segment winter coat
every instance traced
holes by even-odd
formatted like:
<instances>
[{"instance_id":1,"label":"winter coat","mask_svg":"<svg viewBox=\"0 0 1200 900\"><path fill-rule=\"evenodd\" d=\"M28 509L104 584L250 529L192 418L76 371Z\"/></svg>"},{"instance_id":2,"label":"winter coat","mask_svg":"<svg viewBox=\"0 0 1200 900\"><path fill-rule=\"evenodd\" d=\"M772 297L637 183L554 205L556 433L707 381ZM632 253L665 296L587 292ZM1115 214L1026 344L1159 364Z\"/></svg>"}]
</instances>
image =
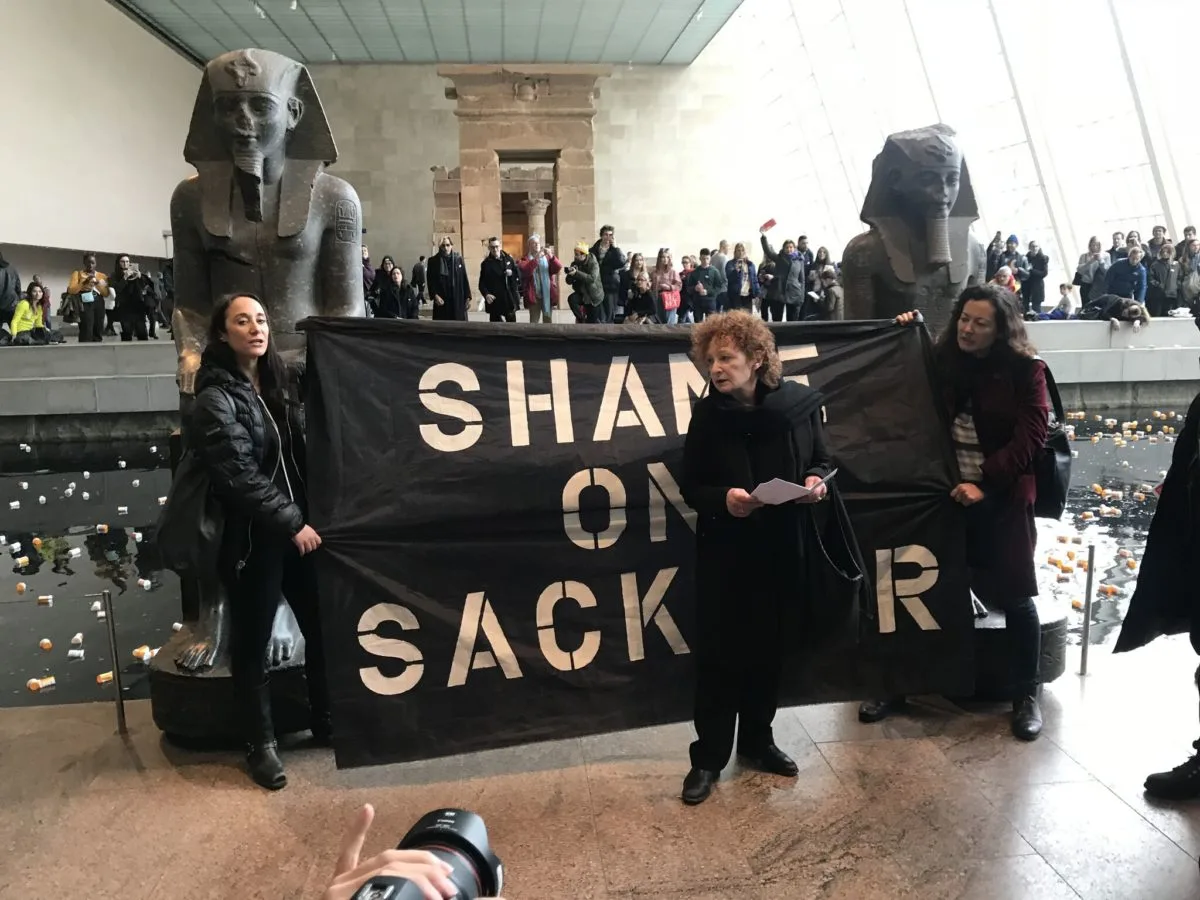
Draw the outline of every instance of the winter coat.
<instances>
[{"instance_id":1,"label":"winter coat","mask_svg":"<svg viewBox=\"0 0 1200 900\"><path fill-rule=\"evenodd\" d=\"M448 255L436 254L429 260L427 269L428 291L431 297L440 297L443 301L442 305L434 304L433 315L434 320L451 320L466 321L471 295L469 283L463 258L459 253L453 251Z\"/></svg>"},{"instance_id":2,"label":"winter coat","mask_svg":"<svg viewBox=\"0 0 1200 900\"><path fill-rule=\"evenodd\" d=\"M1045 299L1045 279L1048 274L1049 261L1046 253L1040 253L1028 255L1029 273L1022 287L1022 293L1026 303L1032 307L1035 311L1040 312Z\"/></svg>"},{"instance_id":3,"label":"winter coat","mask_svg":"<svg viewBox=\"0 0 1200 900\"><path fill-rule=\"evenodd\" d=\"M953 419L968 399L984 460L982 464L984 501L967 509L967 555L972 574L972 587L985 604L1038 595L1034 555L1037 536L1033 511L1037 488L1031 463L1046 441L1049 413L1044 362L993 355L981 360L959 353L960 368L952 383L943 386L949 421Z\"/></svg>"},{"instance_id":4,"label":"winter coat","mask_svg":"<svg viewBox=\"0 0 1200 900\"><path fill-rule=\"evenodd\" d=\"M806 270L804 257L799 255L792 257L774 251L765 235L761 235L761 243L765 256L774 263L773 279L767 288L767 301L772 302L782 302L790 306L802 306L806 298Z\"/></svg>"},{"instance_id":5,"label":"winter coat","mask_svg":"<svg viewBox=\"0 0 1200 900\"><path fill-rule=\"evenodd\" d=\"M727 287L726 291L727 305L731 307L748 306L752 305L751 301L761 295L761 289L755 264L750 260L745 258L746 270L746 277L749 282L749 292L745 298L741 297L742 281L742 275L738 267L738 260L728 260L725 269Z\"/></svg>"},{"instance_id":6,"label":"winter coat","mask_svg":"<svg viewBox=\"0 0 1200 900\"><path fill-rule=\"evenodd\" d=\"M536 295L536 288L535 283L537 278L538 260L527 255L518 262L520 272L522 296L527 307L536 308L541 307ZM563 265L556 255L548 258L548 272L550 287L551 308L557 308L559 304L559 288L557 275L561 272Z\"/></svg>"},{"instance_id":7,"label":"winter coat","mask_svg":"<svg viewBox=\"0 0 1200 900\"><path fill-rule=\"evenodd\" d=\"M134 279L127 279L120 275L115 276L110 283L116 294L115 312L118 318L144 316L148 307L153 307L154 289L152 280L144 274ZM149 304L146 298L150 298Z\"/></svg>"},{"instance_id":8,"label":"winter coat","mask_svg":"<svg viewBox=\"0 0 1200 900\"><path fill-rule=\"evenodd\" d=\"M614 244L606 252L602 252L600 242L598 241L591 247L591 253L599 262L600 275L603 291L607 293L620 291L620 278L626 264L626 257L622 250Z\"/></svg>"},{"instance_id":9,"label":"winter coat","mask_svg":"<svg viewBox=\"0 0 1200 900\"><path fill-rule=\"evenodd\" d=\"M840 321L844 319L844 289L839 285L833 284L824 289L821 301L819 303L820 319L830 321Z\"/></svg>"},{"instance_id":10,"label":"winter coat","mask_svg":"<svg viewBox=\"0 0 1200 900\"><path fill-rule=\"evenodd\" d=\"M1139 263L1135 266L1126 258L1116 261L1109 270L1106 281L1106 293L1127 298L1131 297L1140 303L1144 303L1147 287L1147 274L1145 266Z\"/></svg>"},{"instance_id":11,"label":"winter coat","mask_svg":"<svg viewBox=\"0 0 1200 900\"><path fill-rule=\"evenodd\" d=\"M755 407L746 406L714 389L695 404L684 450L681 489L684 500L698 515L696 530L696 652L699 663L738 666L770 661L800 643L806 575L805 542L811 512L796 503L761 507L742 520L728 513L725 496L732 487L753 491L758 484L777 477L801 484L809 475L827 476L834 465L825 443L821 421L822 396L809 387L786 381L773 390L760 383Z\"/></svg>"},{"instance_id":12,"label":"winter coat","mask_svg":"<svg viewBox=\"0 0 1200 900\"><path fill-rule=\"evenodd\" d=\"M21 294L21 283L19 273L12 264L0 256L0 317L9 318L19 302Z\"/></svg>"},{"instance_id":13,"label":"winter coat","mask_svg":"<svg viewBox=\"0 0 1200 900\"><path fill-rule=\"evenodd\" d=\"M402 282L399 286L390 280L381 289L378 296L376 315L380 318L407 319L418 319L420 304L415 288L407 282Z\"/></svg>"},{"instance_id":14,"label":"winter coat","mask_svg":"<svg viewBox=\"0 0 1200 900\"><path fill-rule=\"evenodd\" d=\"M711 312L715 311L717 299L724 286L724 279L714 266L710 265L706 267L698 267L689 274L686 285L690 294L693 308ZM703 285L706 293L702 296L697 289L699 285Z\"/></svg>"},{"instance_id":15,"label":"winter coat","mask_svg":"<svg viewBox=\"0 0 1200 900\"><path fill-rule=\"evenodd\" d=\"M426 286L426 264L420 261L414 264L411 275L411 283L413 287L419 291Z\"/></svg>"},{"instance_id":16,"label":"winter coat","mask_svg":"<svg viewBox=\"0 0 1200 900\"><path fill-rule=\"evenodd\" d=\"M1174 300L1178 295L1181 267L1179 263L1173 259L1169 260L1157 259L1151 264L1148 275L1150 286L1160 292L1163 297Z\"/></svg>"},{"instance_id":17,"label":"winter coat","mask_svg":"<svg viewBox=\"0 0 1200 900\"><path fill-rule=\"evenodd\" d=\"M298 404L289 403L286 415L269 416L264 403L244 374L230 369L211 349L205 351L196 379L195 403L185 426L187 447L197 453L210 477L213 492L225 510L225 526L221 552L222 560L244 561L253 550L250 529L276 533L283 539L290 539L304 527L303 486L306 458Z\"/></svg>"},{"instance_id":18,"label":"winter coat","mask_svg":"<svg viewBox=\"0 0 1200 900\"><path fill-rule=\"evenodd\" d=\"M581 302L587 305L594 306L600 305L604 299L604 287L602 283L599 263L594 255L589 252L581 262L572 262L575 269L574 274L568 274L566 278L568 284L572 286L579 297Z\"/></svg>"},{"instance_id":19,"label":"winter coat","mask_svg":"<svg viewBox=\"0 0 1200 900\"><path fill-rule=\"evenodd\" d=\"M1114 652L1124 652L1146 645L1159 636L1189 632L1193 648L1200 654L1200 580L1195 577L1194 566L1200 550L1200 398L1199 394L1192 403L1173 452L1172 463L1165 479L1150 528L1137 582Z\"/></svg>"},{"instance_id":20,"label":"winter coat","mask_svg":"<svg viewBox=\"0 0 1200 900\"><path fill-rule=\"evenodd\" d=\"M493 295L496 299L486 307L489 313L505 314L516 311L520 307L521 295L521 279L519 267L509 254L502 251L498 260L489 254L481 263L478 286L481 296Z\"/></svg>"}]
</instances>

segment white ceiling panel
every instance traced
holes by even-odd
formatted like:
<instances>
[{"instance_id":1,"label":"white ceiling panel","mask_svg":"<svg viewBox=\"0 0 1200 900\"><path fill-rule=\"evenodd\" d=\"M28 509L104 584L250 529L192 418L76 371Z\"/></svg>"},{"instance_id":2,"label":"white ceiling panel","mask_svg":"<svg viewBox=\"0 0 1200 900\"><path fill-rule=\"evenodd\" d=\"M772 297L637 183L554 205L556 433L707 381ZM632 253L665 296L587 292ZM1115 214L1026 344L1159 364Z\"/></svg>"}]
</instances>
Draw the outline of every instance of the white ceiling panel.
<instances>
[{"instance_id":1,"label":"white ceiling panel","mask_svg":"<svg viewBox=\"0 0 1200 900\"><path fill-rule=\"evenodd\" d=\"M368 63L373 62L511 64L524 63L621 64L625 63L685 65L692 62L740 5L743 0L109 0L184 54L200 62L228 50L257 45L308 62Z\"/></svg>"}]
</instances>

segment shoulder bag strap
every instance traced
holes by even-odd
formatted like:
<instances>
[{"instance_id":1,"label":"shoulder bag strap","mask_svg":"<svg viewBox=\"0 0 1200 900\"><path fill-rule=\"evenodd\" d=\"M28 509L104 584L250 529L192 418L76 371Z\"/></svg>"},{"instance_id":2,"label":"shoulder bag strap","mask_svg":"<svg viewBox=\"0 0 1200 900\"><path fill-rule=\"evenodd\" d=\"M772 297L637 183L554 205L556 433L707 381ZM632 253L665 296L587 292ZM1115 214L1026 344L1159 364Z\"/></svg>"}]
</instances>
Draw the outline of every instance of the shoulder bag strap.
<instances>
[{"instance_id":1,"label":"shoulder bag strap","mask_svg":"<svg viewBox=\"0 0 1200 900\"><path fill-rule=\"evenodd\" d=\"M1057 385L1050 369L1043 358L1035 355L1034 359L1042 362L1045 368L1045 375L1047 391L1057 422L1061 424L1065 421L1065 413Z\"/></svg>"}]
</instances>

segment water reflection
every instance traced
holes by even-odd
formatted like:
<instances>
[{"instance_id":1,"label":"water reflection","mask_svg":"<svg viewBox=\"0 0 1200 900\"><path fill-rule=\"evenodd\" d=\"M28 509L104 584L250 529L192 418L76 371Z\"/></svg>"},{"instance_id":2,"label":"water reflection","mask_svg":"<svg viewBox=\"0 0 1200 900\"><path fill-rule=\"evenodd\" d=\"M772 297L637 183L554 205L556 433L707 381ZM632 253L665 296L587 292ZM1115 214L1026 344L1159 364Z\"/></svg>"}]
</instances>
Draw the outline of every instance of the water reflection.
<instances>
[{"instance_id":1,"label":"water reflection","mask_svg":"<svg viewBox=\"0 0 1200 900\"><path fill-rule=\"evenodd\" d=\"M0 449L0 528L12 568L0 595L0 706L90 701L112 698L113 684L97 685L96 676L113 668L104 624L91 609L91 595L107 588L113 592L119 658L128 697L147 697L145 667L131 655L140 645L162 646L180 615L179 582L173 574L164 570L155 542L155 523L170 482L167 441L164 435L139 444L72 445L23 451L13 447ZM1150 487L1160 483L1174 446L1168 434L1152 444L1148 437L1120 442L1113 437L1114 428L1090 417L1074 424L1078 434L1068 512L1059 523L1039 520L1039 580L1042 594L1070 607L1083 604L1087 576L1079 565L1089 544L1096 546L1094 587L1115 592L1095 599L1092 616L1092 643L1112 643L1138 574L1128 560L1140 561L1156 499ZM1181 427L1177 411L1162 411L1176 418L1163 422L1145 410L1114 417L1117 425L1136 419L1142 428ZM55 675L56 688L35 694L25 688L28 678ZM84 660L69 660L66 655L77 632L83 635ZM1083 612L1071 610L1073 640L1080 640ZM1092 486L1123 493L1120 499L1102 500ZM1119 517L1100 517L1101 504L1120 511ZM1051 556L1075 569L1067 573L1049 563ZM38 606L38 596L53 595L53 606ZM50 652L38 647L44 637L53 643ZM25 594L16 594L17 583L25 584Z\"/></svg>"},{"instance_id":2,"label":"water reflection","mask_svg":"<svg viewBox=\"0 0 1200 900\"><path fill-rule=\"evenodd\" d=\"M1038 520L1039 587L1042 597L1052 597L1070 609L1071 642L1081 641L1087 573L1076 563L1087 560L1087 545L1096 546L1090 643L1104 646L1114 642L1134 587L1156 501L1153 487L1161 483L1174 449L1174 436L1161 433L1165 428L1182 429L1182 410L1140 410L1126 413L1107 413L1101 422L1091 415L1073 423L1078 438L1072 445L1079 455L1073 462L1072 485L1068 498L1068 510L1060 522ZM1141 438L1123 437L1122 424L1134 421ZM1074 571L1066 573L1049 561L1053 558L1074 566ZM1107 500L1094 488L1110 492ZM1115 510L1119 515L1102 515Z\"/></svg>"},{"instance_id":3,"label":"water reflection","mask_svg":"<svg viewBox=\"0 0 1200 900\"><path fill-rule=\"evenodd\" d=\"M166 642L180 613L179 583L174 574L164 570L154 539L160 498L166 495L170 481L166 435L137 444L69 445L25 451L12 446L0 450L0 530L11 573L0 582L0 707L112 699L114 684L98 684L95 676L113 669L105 623L91 609L94 599L85 595L112 591L118 652L127 698L148 696L144 665L133 658L132 651L143 644L156 648ZM56 687L35 694L25 688L29 678L54 675ZM82 635L83 659L67 658L75 635ZM38 597L53 597L53 605L39 605ZM47 652L38 645L45 638L52 644Z\"/></svg>"}]
</instances>

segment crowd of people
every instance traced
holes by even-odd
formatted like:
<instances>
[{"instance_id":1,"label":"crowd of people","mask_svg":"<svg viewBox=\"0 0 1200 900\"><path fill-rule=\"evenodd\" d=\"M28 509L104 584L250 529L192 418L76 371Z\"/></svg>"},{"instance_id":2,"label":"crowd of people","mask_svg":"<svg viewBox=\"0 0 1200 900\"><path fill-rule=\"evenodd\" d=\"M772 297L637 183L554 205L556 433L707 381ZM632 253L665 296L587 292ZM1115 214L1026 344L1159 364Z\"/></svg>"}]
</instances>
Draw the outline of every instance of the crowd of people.
<instances>
[{"instance_id":1,"label":"crowd of people","mask_svg":"<svg viewBox=\"0 0 1200 900\"><path fill-rule=\"evenodd\" d=\"M115 258L111 276L98 269L96 253L83 253L80 268L71 272L66 290L60 293L59 322L78 325L78 342L101 342L106 337L119 337L123 341L157 339L159 326L169 329L169 311L173 288L170 262L164 264L162 272L154 274L142 270L138 262L124 252ZM65 342L61 330L54 328L52 314L52 292L42 277L35 274L24 287L17 269L0 254L0 345L45 345Z\"/></svg>"},{"instance_id":2,"label":"crowd of people","mask_svg":"<svg viewBox=\"0 0 1200 900\"><path fill-rule=\"evenodd\" d=\"M1154 226L1151 240L1144 243L1138 230L1113 233L1111 246L1107 251L1098 237L1090 237L1087 250L1079 257L1072 282L1059 284L1059 301L1047 312L1045 282L1049 268L1049 258L1036 241L1030 241L1024 253L1015 234L1004 240L997 231L987 251L987 279L1019 295L1027 319L1089 319L1132 323L1136 330L1158 316L1193 317L1200 311L1200 245L1195 226L1184 227L1182 240L1173 242L1164 226Z\"/></svg>"},{"instance_id":3,"label":"crowd of people","mask_svg":"<svg viewBox=\"0 0 1200 900\"><path fill-rule=\"evenodd\" d=\"M465 321L475 299L492 322L516 322L519 310L528 310L531 323L551 322L552 310L560 307L558 276L561 272L570 291L566 303L580 324L698 324L711 314L736 309L750 310L767 321L841 320L844 306L840 269L824 246L812 251L805 236L785 240L777 252L761 230L762 259L756 265L744 244L721 240L693 255L682 255L677 268L672 249L659 247L652 264L642 252L625 253L616 243L613 226L604 225L595 243L578 242L566 262L537 233L529 237L525 254L517 260L504 250L500 238L492 237L473 288L452 236L443 237L433 257L421 256L408 275L392 256L384 256L378 269L371 265L369 248L363 247L363 287L369 315L388 318L419 318L422 306L431 302L433 319Z\"/></svg>"}]
</instances>

